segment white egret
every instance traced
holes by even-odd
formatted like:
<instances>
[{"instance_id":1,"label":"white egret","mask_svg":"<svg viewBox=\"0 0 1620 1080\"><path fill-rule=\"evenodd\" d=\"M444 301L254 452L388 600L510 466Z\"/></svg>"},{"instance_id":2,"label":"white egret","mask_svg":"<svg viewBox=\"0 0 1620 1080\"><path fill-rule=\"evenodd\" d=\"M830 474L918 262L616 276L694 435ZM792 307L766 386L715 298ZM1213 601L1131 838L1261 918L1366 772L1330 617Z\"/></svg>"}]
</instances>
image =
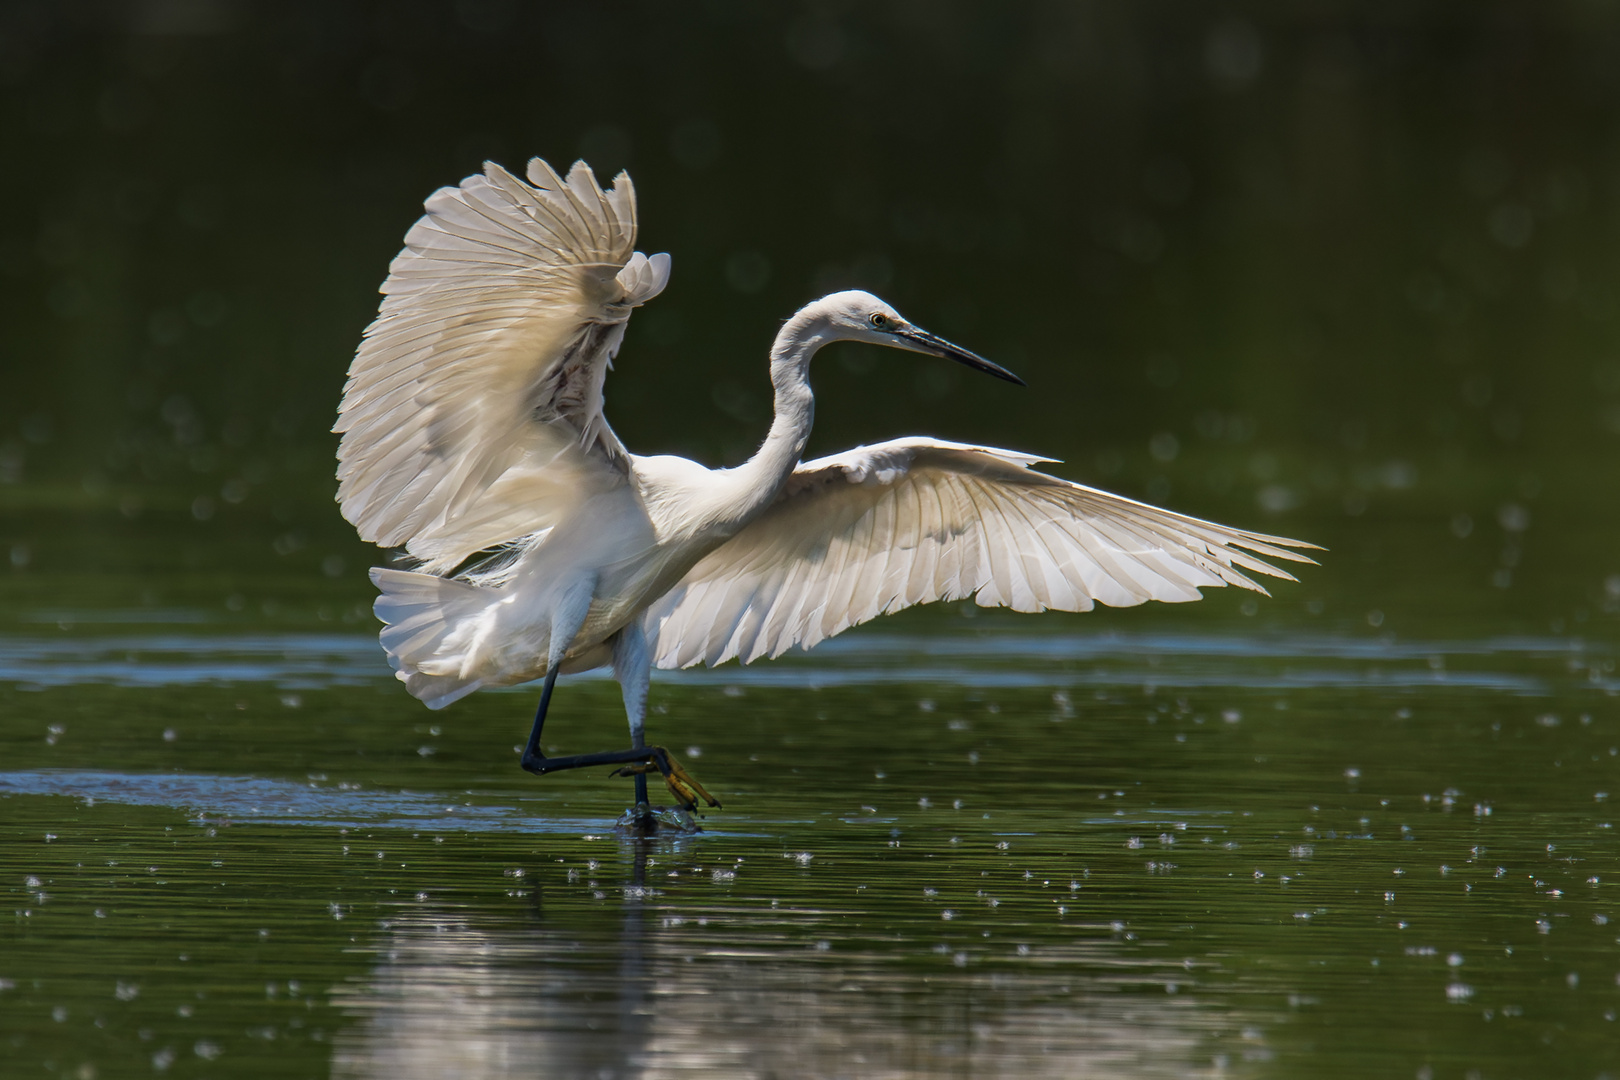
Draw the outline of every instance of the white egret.
<instances>
[{"instance_id":1,"label":"white egret","mask_svg":"<svg viewBox=\"0 0 1620 1080\"><path fill-rule=\"evenodd\" d=\"M965 599L1027 612L1198 600L1200 587L1230 585L1265 592L1248 571L1294 579L1257 556L1311 563L1290 549L1314 545L1201 521L1034 471L1044 457L914 436L801 463L814 412L807 369L820 348L836 341L863 341L943 357L1016 384L1017 376L910 323L881 299L862 291L838 292L808 304L783 325L769 353L776 414L757 454L734 469L710 469L680 457L632 455L603 417L603 386L633 310L665 288L671 259L637 253L635 191L624 173L604 192L583 162L563 177L535 158L524 183L496 164L430 196L381 288L384 299L353 360L335 430L341 433L338 502L363 539L406 551L415 569L373 569L382 646L408 691L436 710L480 689L546 680L521 766L535 773L606 763L636 775L638 808L646 804L646 773L656 767L688 810L703 792L662 748L645 745L644 718L651 669L750 660L812 645L875 616L924 602ZM621 684L632 748L563 758L544 757L540 737L557 676L607 665Z\"/></svg>"}]
</instances>

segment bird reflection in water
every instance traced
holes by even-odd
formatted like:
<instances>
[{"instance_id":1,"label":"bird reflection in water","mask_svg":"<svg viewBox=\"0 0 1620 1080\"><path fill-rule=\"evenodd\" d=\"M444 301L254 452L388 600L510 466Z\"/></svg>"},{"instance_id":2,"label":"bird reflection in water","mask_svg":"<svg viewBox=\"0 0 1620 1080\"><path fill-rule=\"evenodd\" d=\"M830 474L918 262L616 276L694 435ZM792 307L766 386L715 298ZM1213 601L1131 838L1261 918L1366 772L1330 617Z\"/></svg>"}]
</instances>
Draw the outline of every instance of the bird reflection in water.
<instances>
[{"instance_id":1,"label":"bird reflection in water","mask_svg":"<svg viewBox=\"0 0 1620 1080\"><path fill-rule=\"evenodd\" d=\"M922 927L908 945L873 947L864 913L793 907L759 896L730 896L698 906L676 900L656 884L711 877L693 841L624 842L619 863L602 862L591 877L533 888L522 922L493 913L409 904L383 924L369 978L337 988L333 1000L356 1022L335 1039L333 1076L359 1078L720 1076L1181 1076L1210 1070L1220 1058L1221 1035L1239 1025L1229 1009L1198 1000L1179 964L1142 960L1104 927L1037 950L1013 969L939 950ZM851 914L857 937L838 938L836 927ZM538 872L559 878L567 872L553 863Z\"/></svg>"}]
</instances>

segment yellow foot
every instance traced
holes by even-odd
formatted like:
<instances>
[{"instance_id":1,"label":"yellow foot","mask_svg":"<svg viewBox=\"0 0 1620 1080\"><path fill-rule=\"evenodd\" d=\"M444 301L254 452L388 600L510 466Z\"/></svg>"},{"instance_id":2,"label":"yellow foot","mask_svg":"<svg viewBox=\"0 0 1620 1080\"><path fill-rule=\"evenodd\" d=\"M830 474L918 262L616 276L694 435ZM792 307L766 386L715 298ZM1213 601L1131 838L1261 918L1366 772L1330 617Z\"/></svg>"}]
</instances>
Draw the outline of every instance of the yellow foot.
<instances>
[{"instance_id":1,"label":"yellow foot","mask_svg":"<svg viewBox=\"0 0 1620 1080\"><path fill-rule=\"evenodd\" d=\"M623 766L613 772L611 776L632 776L656 771L660 773L672 794L683 809L690 811L696 810L699 795L711 807L719 808L723 805L705 790L701 784L691 777L667 749L656 746L650 748L654 755L653 760Z\"/></svg>"}]
</instances>

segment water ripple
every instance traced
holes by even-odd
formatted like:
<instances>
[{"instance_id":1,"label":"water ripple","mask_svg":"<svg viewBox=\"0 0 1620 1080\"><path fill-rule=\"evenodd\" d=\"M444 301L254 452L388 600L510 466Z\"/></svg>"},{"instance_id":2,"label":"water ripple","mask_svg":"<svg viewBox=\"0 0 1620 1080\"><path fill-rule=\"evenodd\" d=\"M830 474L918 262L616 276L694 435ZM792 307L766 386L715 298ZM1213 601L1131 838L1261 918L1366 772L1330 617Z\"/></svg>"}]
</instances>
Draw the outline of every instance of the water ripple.
<instances>
[{"instance_id":1,"label":"water ripple","mask_svg":"<svg viewBox=\"0 0 1620 1080\"><path fill-rule=\"evenodd\" d=\"M1240 686L1265 689L1338 688L1468 688L1534 696L1550 693L1554 681L1573 681L1610 691L1614 682L1597 664L1609 655L1580 640L1524 637L1458 641L1425 641L1326 635L1281 637L1179 634L1046 634L961 632L920 635L858 633L821 645L813 654L791 654L773 662L661 673L659 677L692 685L746 685L788 687L930 683L988 688L1141 685L1175 688ZM374 638L355 634L271 633L208 634L179 633L0 637L0 681L28 688L89 684L140 687L266 682L287 689L363 684L392 677Z\"/></svg>"}]
</instances>

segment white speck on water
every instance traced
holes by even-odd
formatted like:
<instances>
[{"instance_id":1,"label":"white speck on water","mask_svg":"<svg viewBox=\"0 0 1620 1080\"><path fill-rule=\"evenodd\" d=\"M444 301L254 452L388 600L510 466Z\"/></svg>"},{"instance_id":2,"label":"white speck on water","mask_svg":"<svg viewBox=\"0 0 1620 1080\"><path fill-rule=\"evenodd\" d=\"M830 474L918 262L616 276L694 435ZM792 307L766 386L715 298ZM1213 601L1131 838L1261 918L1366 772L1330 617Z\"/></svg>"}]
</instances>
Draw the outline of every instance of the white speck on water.
<instances>
[{"instance_id":1,"label":"white speck on water","mask_svg":"<svg viewBox=\"0 0 1620 1080\"><path fill-rule=\"evenodd\" d=\"M1464 957L1459 953L1454 952L1447 955L1447 965L1454 968L1462 966L1464 962Z\"/></svg>"},{"instance_id":2,"label":"white speck on water","mask_svg":"<svg viewBox=\"0 0 1620 1080\"><path fill-rule=\"evenodd\" d=\"M1226 708L1221 713L1221 717L1223 721L1229 724L1235 724L1241 721L1242 715L1240 710L1233 708Z\"/></svg>"},{"instance_id":3,"label":"white speck on water","mask_svg":"<svg viewBox=\"0 0 1620 1080\"><path fill-rule=\"evenodd\" d=\"M947 922L955 918L955 912L951 909L944 909L941 913L941 918Z\"/></svg>"},{"instance_id":4,"label":"white speck on water","mask_svg":"<svg viewBox=\"0 0 1620 1080\"><path fill-rule=\"evenodd\" d=\"M1457 1003L1465 1002L1473 996L1474 991L1472 987L1466 984L1458 982L1454 982L1447 985L1446 994L1448 1000Z\"/></svg>"}]
</instances>

